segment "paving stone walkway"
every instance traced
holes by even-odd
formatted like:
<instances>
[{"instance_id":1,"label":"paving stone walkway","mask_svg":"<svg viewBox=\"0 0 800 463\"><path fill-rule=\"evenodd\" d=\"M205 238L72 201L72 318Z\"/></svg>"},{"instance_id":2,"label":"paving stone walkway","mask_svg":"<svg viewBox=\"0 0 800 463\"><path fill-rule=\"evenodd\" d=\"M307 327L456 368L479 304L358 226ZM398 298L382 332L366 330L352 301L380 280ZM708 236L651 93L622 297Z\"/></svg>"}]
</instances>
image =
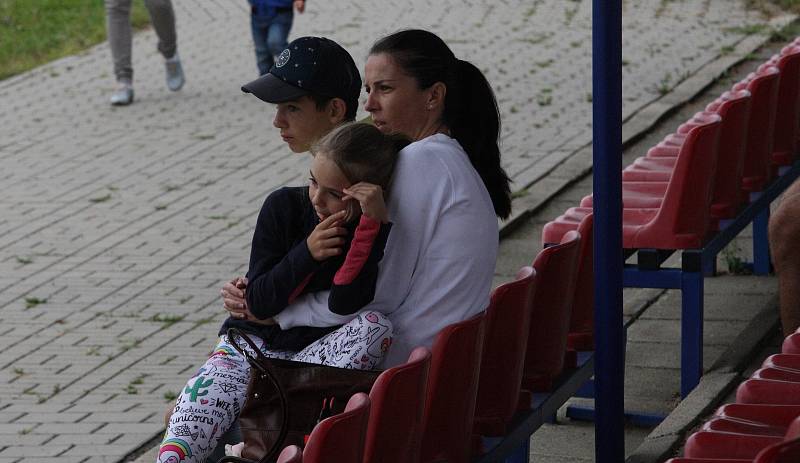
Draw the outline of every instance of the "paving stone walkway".
<instances>
[{"instance_id":1,"label":"paving stone walkway","mask_svg":"<svg viewBox=\"0 0 800 463\"><path fill-rule=\"evenodd\" d=\"M217 292L223 281L246 270L250 238L260 202L273 188L304 181L307 157L290 155L271 126L273 109L238 89L256 75L246 2L175 0L181 52L188 84L178 94L167 91L152 30L134 35L135 105L114 109L106 103L113 84L107 43L0 83L0 332L4 348L0 354L0 463L46 461L73 462L118 461L162 432L162 411L213 345L223 314ZM518 191L530 186L591 141L591 2L587 0L392 2L366 0L355 2L309 2L307 13L297 16L292 36L321 35L336 39L352 53L361 69L370 44L381 35L406 27L425 27L439 33L459 55L483 69L496 91L504 124L502 156ZM766 19L737 0L641 0L624 2L624 115L630 118L734 48L746 35L765 27Z\"/></svg>"}]
</instances>

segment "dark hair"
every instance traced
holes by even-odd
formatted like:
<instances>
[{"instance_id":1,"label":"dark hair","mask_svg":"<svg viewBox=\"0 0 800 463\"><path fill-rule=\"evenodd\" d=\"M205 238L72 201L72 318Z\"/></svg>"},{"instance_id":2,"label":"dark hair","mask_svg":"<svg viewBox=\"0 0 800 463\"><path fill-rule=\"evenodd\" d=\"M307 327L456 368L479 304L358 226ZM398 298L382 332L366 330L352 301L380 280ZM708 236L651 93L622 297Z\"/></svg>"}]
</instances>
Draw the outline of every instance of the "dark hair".
<instances>
[{"instance_id":1,"label":"dark hair","mask_svg":"<svg viewBox=\"0 0 800 463\"><path fill-rule=\"evenodd\" d=\"M329 102L336 97L325 96L313 93L309 93L308 96L315 104L317 111L321 111L325 110ZM357 98L350 101L343 100L346 106L346 111L344 117L344 121L353 121L355 118L358 106L358 100Z\"/></svg>"},{"instance_id":2,"label":"dark hair","mask_svg":"<svg viewBox=\"0 0 800 463\"><path fill-rule=\"evenodd\" d=\"M351 183L355 183L363 181L381 186L385 192L388 190L399 151L411 142L405 136L384 134L372 124L362 123L349 123L341 125L330 132L321 139L312 147L311 152L315 155L323 155L333 161Z\"/></svg>"},{"instance_id":3,"label":"dark hair","mask_svg":"<svg viewBox=\"0 0 800 463\"><path fill-rule=\"evenodd\" d=\"M469 62L458 59L440 37L428 31L413 29L397 32L381 39L372 46L369 55L388 54L404 72L416 80L420 89L427 89L437 82L442 82L446 87L446 94L442 122L467 153L471 163L479 174L491 198L497 216L507 218L511 211L510 180L500 162L500 153L498 142L501 127L499 111L494 93L482 72Z\"/></svg>"}]
</instances>

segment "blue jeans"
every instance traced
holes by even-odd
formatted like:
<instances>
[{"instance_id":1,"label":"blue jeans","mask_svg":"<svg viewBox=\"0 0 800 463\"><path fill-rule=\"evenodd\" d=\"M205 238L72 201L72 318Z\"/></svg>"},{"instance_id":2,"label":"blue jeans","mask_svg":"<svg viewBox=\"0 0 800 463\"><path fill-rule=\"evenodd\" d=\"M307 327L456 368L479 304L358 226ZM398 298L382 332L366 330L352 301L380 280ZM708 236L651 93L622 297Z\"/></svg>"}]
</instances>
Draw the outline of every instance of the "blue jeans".
<instances>
[{"instance_id":1,"label":"blue jeans","mask_svg":"<svg viewBox=\"0 0 800 463\"><path fill-rule=\"evenodd\" d=\"M256 59L260 75L264 75L270 70L274 63L273 57L278 55L288 46L288 37L292 24L293 16L293 12L291 9L287 11L276 12L270 15L259 16L255 14L251 15L251 27L255 48Z\"/></svg>"}]
</instances>

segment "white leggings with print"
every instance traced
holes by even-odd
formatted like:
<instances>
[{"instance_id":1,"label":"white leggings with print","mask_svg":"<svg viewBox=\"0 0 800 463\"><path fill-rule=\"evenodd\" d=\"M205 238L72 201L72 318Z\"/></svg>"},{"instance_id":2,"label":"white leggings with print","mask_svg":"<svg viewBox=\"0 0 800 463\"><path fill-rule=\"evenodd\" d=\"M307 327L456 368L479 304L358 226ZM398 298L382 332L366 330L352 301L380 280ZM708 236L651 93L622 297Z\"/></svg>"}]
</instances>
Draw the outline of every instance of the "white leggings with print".
<instances>
[{"instance_id":1,"label":"white leggings with print","mask_svg":"<svg viewBox=\"0 0 800 463\"><path fill-rule=\"evenodd\" d=\"M222 336L211 356L181 391L159 450L158 463L204 462L216 446L221 435L229 429L238 416L245 398L250 372L250 365L230 344L226 336ZM344 368L373 369L379 364L391 342L392 332L391 322L382 314L371 311L361 313L353 320L298 352L269 350L257 336L249 335L266 356Z\"/></svg>"}]
</instances>

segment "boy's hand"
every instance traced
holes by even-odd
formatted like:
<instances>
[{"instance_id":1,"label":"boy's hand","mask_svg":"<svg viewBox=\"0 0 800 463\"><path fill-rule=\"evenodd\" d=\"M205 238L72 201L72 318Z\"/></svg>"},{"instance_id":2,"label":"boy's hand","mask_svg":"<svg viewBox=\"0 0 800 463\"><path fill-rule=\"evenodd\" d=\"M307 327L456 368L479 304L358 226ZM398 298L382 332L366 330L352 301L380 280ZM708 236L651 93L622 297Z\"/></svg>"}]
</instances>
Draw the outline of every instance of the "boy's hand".
<instances>
[{"instance_id":1,"label":"boy's hand","mask_svg":"<svg viewBox=\"0 0 800 463\"><path fill-rule=\"evenodd\" d=\"M347 200L354 200L358 201L363 214L387 224L388 221L388 215L384 201L382 188L374 184L364 182L360 182L342 190L347 195L342 199Z\"/></svg>"},{"instance_id":2,"label":"boy's hand","mask_svg":"<svg viewBox=\"0 0 800 463\"><path fill-rule=\"evenodd\" d=\"M247 319L249 314L249 309L245 297L245 291L248 282L246 277L236 277L224 285L221 291L221 296L223 299L223 307L230 313L232 317L242 319Z\"/></svg>"},{"instance_id":3,"label":"boy's hand","mask_svg":"<svg viewBox=\"0 0 800 463\"><path fill-rule=\"evenodd\" d=\"M304 12L305 6L305 0L294 0L293 5L297 12L301 14Z\"/></svg>"},{"instance_id":4,"label":"boy's hand","mask_svg":"<svg viewBox=\"0 0 800 463\"><path fill-rule=\"evenodd\" d=\"M313 258L318 261L322 261L333 256L338 255L342 253L342 245L346 242L343 237L346 233L345 229L338 226L346 215L346 211L342 210L329 216L318 224L306 240L308 248Z\"/></svg>"}]
</instances>

